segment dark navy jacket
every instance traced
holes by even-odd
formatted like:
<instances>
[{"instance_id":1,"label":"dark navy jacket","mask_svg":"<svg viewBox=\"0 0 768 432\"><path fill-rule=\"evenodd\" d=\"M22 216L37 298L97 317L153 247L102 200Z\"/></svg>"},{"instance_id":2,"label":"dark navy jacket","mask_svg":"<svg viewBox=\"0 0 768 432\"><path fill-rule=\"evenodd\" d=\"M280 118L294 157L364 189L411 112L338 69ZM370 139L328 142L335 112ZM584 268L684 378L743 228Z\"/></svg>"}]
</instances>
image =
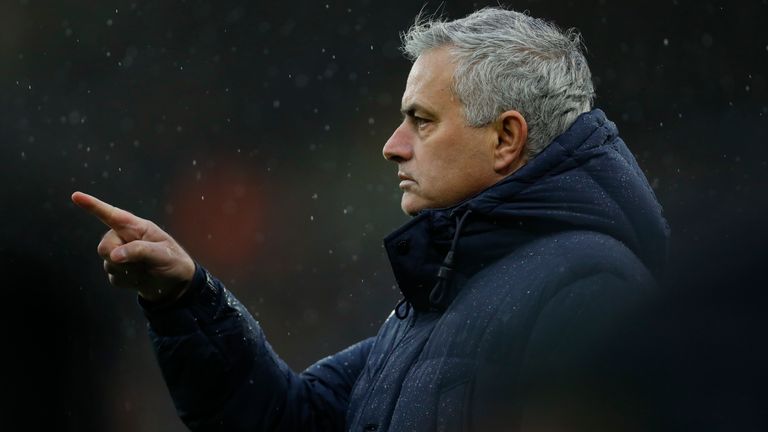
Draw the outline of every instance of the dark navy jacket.
<instances>
[{"instance_id":1,"label":"dark navy jacket","mask_svg":"<svg viewBox=\"0 0 768 432\"><path fill-rule=\"evenodd\" d=\"M257 322L223 285L199 265L189 292L172 306L158 309L143 303L160 366L182 420L193 430L255 431L260 430L312 431L339 430L366 431L438 431L539 429L566 405L575 410L599 384L602 366L596 355L650 295L666 258L668 229L656 199L636 161L600 109L581 115L569 129L513 175L452 208L423 211L384 240L403 299L375 336L321 361L297 375L273 352Z\"/></svg>"}]
</instances>

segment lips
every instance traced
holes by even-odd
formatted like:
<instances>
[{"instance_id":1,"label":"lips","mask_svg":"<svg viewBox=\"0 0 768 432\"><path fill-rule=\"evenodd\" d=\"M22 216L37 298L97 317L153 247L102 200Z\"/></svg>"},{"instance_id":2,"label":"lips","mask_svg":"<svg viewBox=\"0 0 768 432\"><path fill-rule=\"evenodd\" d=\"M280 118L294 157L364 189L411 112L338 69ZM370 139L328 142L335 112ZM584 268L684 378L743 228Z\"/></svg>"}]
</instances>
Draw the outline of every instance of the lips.
<instances>
[{"instance_id":1,"label":"lips","mask_svg":"<svg viewBox=\"0 0 768 432\"><path fill-rule=\"evenodd\" d=\"M401 172L398 172L398 178L401 180L399 184L399 188L404 190L409 187L416 184L415 180L411 177Z\"/></svg>"}]
</instances>

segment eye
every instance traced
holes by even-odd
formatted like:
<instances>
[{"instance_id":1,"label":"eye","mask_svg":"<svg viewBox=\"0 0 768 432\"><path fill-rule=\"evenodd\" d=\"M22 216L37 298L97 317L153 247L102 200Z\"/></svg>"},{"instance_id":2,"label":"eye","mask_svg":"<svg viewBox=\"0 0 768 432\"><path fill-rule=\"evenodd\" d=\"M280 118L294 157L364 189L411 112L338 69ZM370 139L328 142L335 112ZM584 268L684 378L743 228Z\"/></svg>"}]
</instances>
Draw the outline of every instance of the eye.
<instances>
[{"instance_id":1,"label":"eye","mask_svg":"<svg viewBox=\"0 0 768 432\"><path fill-rule=\"evenodd\" d=\"M404 120L417 130L421 130L434 123L434 121L430 118L421 116L415 109L410 109L403 112Z\"/></svg>"},{"instance_id":2,"label":"eye","mask_svg":"<svg viewBox=\"0 0 768 432\"><path fill-rule=\"evenodd\" d=\"M431 123L431 120L421 117L413 115L412 118L413 123L419 128L421 128Z\"/></svg>"}]
</instances>

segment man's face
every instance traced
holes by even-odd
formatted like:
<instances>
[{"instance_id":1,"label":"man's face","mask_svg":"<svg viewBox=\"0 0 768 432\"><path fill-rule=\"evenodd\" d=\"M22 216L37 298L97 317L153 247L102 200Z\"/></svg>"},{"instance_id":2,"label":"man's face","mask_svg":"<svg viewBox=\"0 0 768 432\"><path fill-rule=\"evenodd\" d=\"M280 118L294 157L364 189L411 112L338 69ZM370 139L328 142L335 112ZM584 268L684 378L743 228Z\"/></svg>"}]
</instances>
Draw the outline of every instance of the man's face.
<instances>
[{"instance_id":1,"label":"man's face","mask_svg":"<svg viewBox=\"0 0 768 432\"><path fill-rule=\"evenodd\" d=\"M494 170L494 150L499 138L493 126L474 128L466 125L462 105L451 89L453 75L455 67L446 48L439 48L425 52L415 61L410 72L402 99L403 121L384 145L383 154L385 158L397 163L402 193L401 207L406 214L413 215L424 209L447 207L473 195L493 184L501 178Z\"/></svg>"}]
</instances>

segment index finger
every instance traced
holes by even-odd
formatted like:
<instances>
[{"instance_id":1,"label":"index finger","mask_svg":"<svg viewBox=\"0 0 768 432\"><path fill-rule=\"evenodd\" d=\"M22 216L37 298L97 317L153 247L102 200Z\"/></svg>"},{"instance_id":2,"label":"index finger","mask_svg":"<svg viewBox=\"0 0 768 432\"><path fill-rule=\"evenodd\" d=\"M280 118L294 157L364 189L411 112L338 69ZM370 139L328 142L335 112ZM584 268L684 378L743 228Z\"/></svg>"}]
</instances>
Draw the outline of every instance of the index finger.
<instances>
[{"instance_id":1,"label":"index finger","mask_svg":"<svg viewBox=\"0 0 768 432\"><path fill-rule=\"evenodd\" d=\"M129 227L139 225L140 219L131 213L113 206L98 199L90 195L77 191L72 194L71 198L74 203L98 218L102 222L119 233Z\"/></svg>"}]
</instances>

